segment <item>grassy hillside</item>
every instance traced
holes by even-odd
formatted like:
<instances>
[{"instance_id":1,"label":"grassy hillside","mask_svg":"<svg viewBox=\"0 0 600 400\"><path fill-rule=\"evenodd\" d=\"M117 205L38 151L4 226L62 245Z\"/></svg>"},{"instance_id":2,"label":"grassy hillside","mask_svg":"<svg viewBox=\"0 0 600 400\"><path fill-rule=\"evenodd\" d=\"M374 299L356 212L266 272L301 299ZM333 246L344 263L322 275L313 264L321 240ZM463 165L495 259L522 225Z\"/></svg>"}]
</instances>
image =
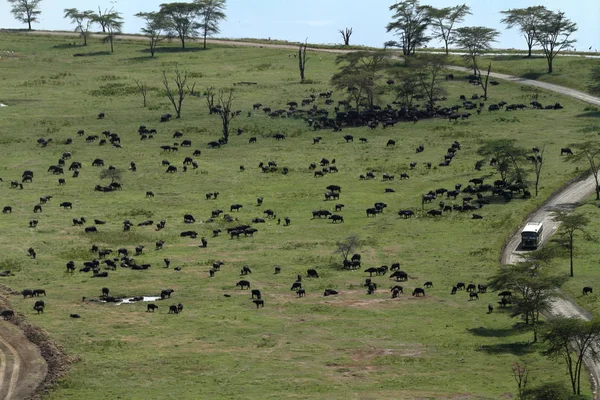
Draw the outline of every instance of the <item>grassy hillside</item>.
<instances>
[{"instance_id":1,"label":"grassy hillside","mask_svg":"<svg viewBox=\"0 0 600 400\"><path fill-rule=\"evenodd\" d=\"M491 89L491 101L528 103L535 94L543 104L561 103L565 109L487 113L454 124L440 118L373 130L362 128L313 132L301 118L271 118L251 107L258 102L275 109L329 89L335 68L334 55L312 54L306 68L311 84L298 84L297 61L285 50L215 47L208 50L165 48L152 60L140 42L117 41L114 55L96 41L87 48L72 46L73 38L1 34L0 41L2 75L0 145L2 206L13 206L12 214L1 214L0 270L11 269L16 276L1 278L0 282L14 289L43 288L48 292L46 313L38 315L32 310L33 300L12 295L13 306L81 359L49 399L163 398L197 399L270 398L353 399L471 398L496 399L516 392L510 365L517 361L529 364L532 383L568 381L563 366L541 357L530 333L499 308L487 315L487 304L497 302L495 293L483 294L480 301L469 301L466 294L449 295L456 281L482 283L497 268L501 244L531 210L583 169L560 161L559 149L573 142L595 138L594 119L581 103L556 95L502 83ZM515 137L524 148L546 145L546 159L539 197L505 203L497 199L477 212L485 218L472 221L470 213L449 213L440 218L427 217L419 202L422 193L483 177L490 182L498 178L491 166L475 172L476 151L484 140ZM209 114L204 97L187 97L180 120L159 124L160 114L172 112L161 86L161 72L177 66L188 71L189 81L202 93L207 86L230 87L239 82L257 82L253 85L235 85L235 108L242 111L232 125L245 131L220 149L207 149L207 142L220 138L220 118ZM73 259L78 267L95 256L89 250L93 244L114 250L144 245L144 254L135 260L153 265L144 272L120 267L103 280L82 272L65 273L65 264ZM272 208L279 218L290 217L290 227L269 219L253 237L212 236L212 231L233 226L220 218L207 222L213 209L222 209L245 224ZM366 295L364 268L399 262L410 278L400 299L391 299L389 276L373 277L379 288L375 295ZM176 290L171 300L158 301L158 312L146 313L146 304L103 304L80 300L99 296L104 285L116 296L157 295L164 287ZM351 235L360 237L363 269L343 271L335 243ZM122 191L103 193L94 191L102 168L90 166L95 157L123 170ZM314 209L332 210L336 201L324 201L325 186L341 184L344 224L310 218ZM66 173L64 187L47 170L67 150L84 165L77 179ZM265 309L256 309L248 291L234 287L242 265L251 266L250 283L264 294ZM445 105L458 104L459 95L479 92L456 73ZM120 134L122 149L85 142L86 135L99 135L106 130ZM308 166L324 157L335 161L340 172L316 179ZM298 299L289 288L299 274L306 275L307 268L316 268L321 278L303 280L308 296ZM107 221L96 234L87 234L71 220L82 217ZM159 146L174 144L173 132L180 130L193 146L165 153ZM450 167L437 167L450 144L457 139L462 147ZM22 190L10 188L9 180L19 179L23 170L34 170L34 180ZM261 172L257 165L268 160L289 168L289 174ZM151 86L147 108L143 108L134 78ZM182 172L182 160L199 148L198 168ZM376 218L366 218L365 209L383 201L389 206ZM158 130L153 139L142 141L136 130L141 124ZM142 220L166 220L165 230L137 226ZM435 283L422 299L409 294L426 281ZM381 174L409 173L410 179L381 182ZM32 211L42 195L54 196L39 214ZM418 217L405 220L397 216L398 209L414 209ZM215 260L225 261L221 271L210 279L208 272ZM169 304L185 304L181 315L167 315ZM161 162L167 159L180 170L175 174L166 174ZM180 238L180 231L197 230L199 239ZM322 297L326 287L340 291L337 297ZM46 148L35 144L39 137L53 138ZM363 181L358 177L373 170L378 179ZM123 233L122 221L129 218L136 226ZM186 212L197 217L194 225L183 224ZM31 261L25 253L31 245L39 254ZM205 200L205 192L220 192L217 200ZM282 131L288 139L276 142L271 135ZM72 211L58 207L62 201L73 201ZM240 212L228 212L234 202L244 205ZM200 236L208 237L208 248L199 248ZM165 240L164 250L154 250L156 240ZM31 218L40 220L37 229L27 227ZM354 134L354 143L345 143L343 134ZM172 260L171 269L162 268L165 256ZM127 171L131 160L137 163L137 172ZM386 148L388 138L396 140L396 148ZM345 93L334 92L336 102L345 98ZM262 207L255 206L258 196L265 197ZM68 317L72 312L82 315L79 321ZM316 135L324 137L320 144L312 144ZM278 264L283 273L272 274ZM416 155L419 144L426 150Z\"/></svg>"}]
</instances>

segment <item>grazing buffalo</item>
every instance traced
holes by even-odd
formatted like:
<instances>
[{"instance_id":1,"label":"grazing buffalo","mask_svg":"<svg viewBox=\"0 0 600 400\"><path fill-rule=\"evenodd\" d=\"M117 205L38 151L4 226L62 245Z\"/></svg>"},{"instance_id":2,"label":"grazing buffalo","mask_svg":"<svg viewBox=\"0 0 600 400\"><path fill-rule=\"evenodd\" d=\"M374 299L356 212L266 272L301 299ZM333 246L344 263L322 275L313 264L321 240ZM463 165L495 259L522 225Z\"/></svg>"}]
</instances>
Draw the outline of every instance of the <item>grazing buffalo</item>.
<instances>
[{"instance_id":1,"label":"grazing buffalo","mask_svg":"<svg viewBox=\"0 0 600 400\"><path fill-rule=\"evenodd\" d=\"M98 231L96 227L94 226L90 226L92 227L86 227L84 231L86 232L84 233L97 233Z\"/></svg>"},{"instance_id":2,"label":"grazing buffalo","mask_svg":"<svg viewBox=\"0 0 600 400\"><path fill-rule=\"evenodd\" d=\"M46 296L46 292L45 289L35 289L34 288L33 293L35 296L39 296L43 294L45 296Z\"/></svg>"},{"instance_id":3,"label":"grazing buffalo","mask_svg":"<svg viewBox=\"0 0 600 400\"><path fill-rule=\"evenodd\" d=\"M170 298L172 293L174 293L174 290L172 289L162 289L160 295L161 299L168 298Z\"/></svg>"},{"instance_id":4,"label":"grazing buffalo","mask_svg":"<svg viewBox=\"0 0 600 400\"><path fill-rule=\"evenodd\" d=\"M587 287L583 287L583 292L582 290L583 295L585 295L593 293L593 288L589 286L585 286Z\"/></svg>"},{"instance_id":5,"label":"grazing buffalo","mask_svg":"<svg viewBox=\"0 0 600 400\"><path fill-rule=\"evenodd\" d=\"M307 277L312 278L319 278L319 276L318 272L314 269L308 269L307 272Z\"/></svg>"},{"instance_id":6,"label":"grazing buffalo","mask_svg":"<svg viewBox=\"0 0 600 400\"><path fill-rule=\"evenodd\" d=\"M6 214L7 213L12 213L12 207L10 206L6 206L4 207L2 212Z\"/></svg>"},{"instance_id":7,"label":"grazing buffalo","mask_svg":"<svg viewBox=\"0 0 600 400\"><path fill-rule=\"evenodd\" d=\"M33 309L39 314L39 313L43 313L45 307L40 305L34 305Z\"/></svg>"},{"instance_id":8,"label":"grazing buffalo","mask_svg":"<svg viewBox=\"0 0 600 400\"><path fill-rule=\"evenodd\" d=\"M243 205L239 204L234 204L230 206L230 211L239 211L242 207L243 209Z\"/></svg>"},{"instance_id":9,"label":"grazing buffalo","mask_svg":"<svg viewBox=\"0 0 600 400\"><path fill-rule=\"evenodd\" d=\"M72 209L72 203L70 202L62 202L61 204L60 202L60 207L63 207L65 209Z\"/></svg>"},{"instance_id":10,"label":"grazing buffalo","mask_svg":"<svg viewBox=\"0 0 600 400\"><path fill-rule=\"evenodd\" d=\"M252 272L249 266L248 265L244 265L241 270L241 275L246 275L250 273L252 273Z\"/></svg>"},{"instance_id":11,"label":"grazing buffalo","mask_svg":"<svg viewBox=\"0 0 600 400\"><path fill-rule=\"evenodd\" d=\"M440 216L442 215L442 211L433 209L434 210L428 210L427 213L428 215L433 216Z\"/></svg>"},{"instance_id":12,"label":"grazing buffalo","mask_svg":"<svg viewBox=\"0 0 600 400\"><path fill-rule=\"evenodd\" d=\"M324 296L337 295L338 293L338 291L331 289L326 289L324 292Z\"/></svg>"},{"instance_id":13,"label":"grazing buffalo","mask_svg":"<svg viewBox=\"0 0 600 400\"><path fill-rule=\"evenodd\" d=\"M477 293L476 292L472 292L470 293L469 294L469 300L473 300L474 299L479 300L479 297Z\"/></svg>"},{"instance_id":14,"label":"grazing buffalo","mask_svg":"<svg viewBox=\"0 0 600 400\"><path fill-rule=\"evenodd\" d=\"M395 140L389 139L386 145L386 147L394 147L396 144Z\"/></svg>"},{"instance_id":15,"label":"grazing buffalo","mask_svg":"<svg viewBox=\"0 0 600 400\"><path fill-rule=\"evenodd\" d=\"M257 299L261 299L262 296L260 290L256 289L252 289L254 290L251 290L252 299L257 298Z\"/></svg>"},{"instance_id":16,"label":"grazing buffalo","mask_svg":"<svg viewBox=\"0 0 600 400\"><path fill-rule=\"evenodd\" d=\"M412 296L419 297L420 295L425 296L425 290L422 288L415 288L412 293Z\"/></svg>"},{"instance_id":17,"label":"grazing buffalo","mask_svg":"<svg viewBox=\"0 0 600 400\"><path fill-rule=\"evenodd\" d=\"M471 283L466 287L466 291L469 292L474 292L476 288L476 285L472 283Z\"/></svg>"},{"instance_id":18,"label":"grazing buffalo","mask_svg":"<svg viewBox=\"0 0 600 400\"><path fill-rule=\"evenodd\" d=\"M258 300L253 300L253 303L257 305L256 306L257 308L262 307L264 307L264 300L260 299L256 299Z\"/></svg>"},{"instance_id":19,"label":"grazing buffalo","mask_svg":"<svg viewBox=\"0 0 600 400\"><path fill-rule=\"evenodd\" d=\"M342 222L343 224L344 220L343 216L337 215L338 214L334 214L330 216L329 215L329 219L333 220L332 221L332 223Z\"/></svg>"},{"instance_id":20,"label":"grazing buffalo","mask_svg":"<svg viewBox=\"0 0 600 400\"><path fill-rule=\"evenodd\" d=\"M488 304L488 314L491 314L493 311L493 306L492 304Z\"/></svg>"},{"instance_id":21,"label":"grazing buffalo","mask_svg":"<svg viewBox=\"0 0 600 400\"><path fill-rule=\"evenodd\" d=\"M433 287L433 283L430 281L428 281L424 283L424 285L426 288L430 288Z\"/></svg>"},{"instance_id":22,"label":"grazing buffalo","mask_svg":"<svg viewBox=\"0 0 600 400\"><path fill-rule=\"evenodd\" d=\"M297 291L297 296L300 297L304 297L306 293L305 289L301 288L300 287Z\"/></svg>"},{"instance_id":23,"label":"grazing buffalo","mask_svg":"<svg viewBox=\"0 0 600 400\"><path fill-rule=\"evenodd\" d=\"M290 290L293 291L293 290L297 290L297 291L302 289L302 285L301 281L297 281L293 283Z\"/></svg>"},{"instance_id":24,"label":"grazing buffalo","mask_svg":"<svg viewBox=\"0 0 600 400\"><path fill-rule=\"evenodd\" d=\"M571 149L569 148L561 148L560 153L561 156L566 154L567 155L573 155L573 153Z\"/></svg>"},{"instance_id":25,"label":"grazing buffalo","mask_svg":"<svg viewBox=\"0 0 600 400\"><path fill-rule=\"evenodd\" d=\"M168 314L178 314L179 312L177 305L170 305L169 308Z\"/></svg>"},{"instance_id":26,"label":"grazing buffalo","mask_svg":"<svg viewBox=\"0 0 600 400\"><path fill-rule=\"evenodd\" d=\"M396 271L394 271L390 276L390 278L395 278L397 282L398 281L406 281L408 280L408 276L406 272L398 270Z\"/></svg>"},{"instance_id":27,"label":"grazing buffalo","mask_svg":"<svg viewBox=\"0 0 600 400\"><path fill-rule=\"evenodd\" d=\"M24 298L29 297L34 297L35 295L34 291L30 289L25 289L20 293L22 294Z\"/></svg>"},{"instance_id":28,"label":"grazing buffalo","mask_svg":"<svg viewBox=\"0 0 600 400\"><path fill-rule=\"evenodd\" d=\"M160 308L156 305L151 303L147 305L147 312L154 312L154 310Z\"/></svg>"},{"instance_id":29,"label":"grazing buffalo","mask_svg":"<svg viewBox=\"0 0 600 400\"><path fill-rule=\"evenodd\" d=\"M392 298L396 298L400 296L398 295L401 293L403 293L403 287L401 286L394 286L391 290L391 292Z\"/></svg>"},{"instance_id":30,"label":"grazing buffalo","mask_svg":"<svg viewBox=\"0 0 600 400\"><path fill-rule=\"evenodd\" d=\"M92 166L104 166L104 161L101 159L97 159L99 158L95 159L92 163Z\"/></svg>"},{"instance_id":31,"label":"grazing buffalo","mask_svg":"<svg viewBox=\"0 0 600 400\"><path fill-rule=\"evenodd\" d=\"M240 286L240 289L244 289L245 288L250 289L250 282L246 280L241 280L236 283L236 287Z\"/></svg>"},{"instance_id":32,"label":"grazing buffalo","mask_svg":"<svg viewBox=\"0 0 600 400\"><path fill-rule=\"evenodd\" d=\"M343 138L344 138L346 142L353 142L353 136L351 135L344 135Z\"/></svg>"}]
</instances>

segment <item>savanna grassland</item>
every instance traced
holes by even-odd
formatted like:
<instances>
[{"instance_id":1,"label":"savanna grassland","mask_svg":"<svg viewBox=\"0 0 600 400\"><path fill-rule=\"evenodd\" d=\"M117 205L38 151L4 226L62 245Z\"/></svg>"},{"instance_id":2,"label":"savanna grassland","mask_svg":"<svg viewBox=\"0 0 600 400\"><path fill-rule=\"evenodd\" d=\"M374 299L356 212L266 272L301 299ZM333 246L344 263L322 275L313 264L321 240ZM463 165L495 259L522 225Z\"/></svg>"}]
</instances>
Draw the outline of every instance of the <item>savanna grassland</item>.
<instances>
[{"instance_id":1,"label":"savanna grassland","mask_svg":"<svg viewBox=\"0 0 600 400\"><path fill-rule=\"evenodd\" d=\"M332 88L329 81L336 69L334 54L311 54L307 66L308 84L299 84L297 63L288 50L214 46L205 52L192 47L183 53L171 44L151 59L141 41L116 41L114 55L96 41L87 47L72 46L73 38L1 34L0 51L15 52L2 55L0 107L1 206L13 206L12 214L1 214L0 270L11 269L15 274L0 281L15 290L43 287L48 292L46 312L38 315L32 310L33 300L17 295L9 297L17 311L45 330L79 360L49 399L210 399L259 398L362 399L465 398L498 399L516 392L511 367L515 361L529 364L531 384L569 381L562 364L541 357L538 346L529 344L533 335L499 307L487 315L487 304L497 302L495 293L481 294L481 301L469 301L466 293L449 294L456 281L480 283L496 270L502 244L529 212L586 167L563 163L558 150L568 144L596 138L594 114L584 110L586 105L561 96L503 83L490 89L490 102L529 103L535 94L542 104L562 103L564 109L487 113L453 124L444 119L425 120L384 129L361 128L313 132L301 118L271 118L251 107L258 102L275 109ZM472 221L470 213L452 213L433 219L421 211L420 194L476 178L499 179L491 166L475 172L476 151L485 140L513 137L522 147L547 146L539 197L506 203L496 199L477 212L485 218ZM235 85L235 109L242 110L228 144L217 150L205 144L220 137L220 119L209 113L203 96L186 98L181 118L159 124L159 115L172 111L160 84L162 70L172 71L175 66L188 71L189 81L201 95L206 86L229 87L243 80L257 85ZM83 272L65 273L65 263L73 259L78 267L95 256L89 250L93 243L102 248L145 246L144 254L135 259L153 266L144 272L122 268L96 279ZM244 205L240 212L229 212L243 224L271 209L281 218L290 217L290 227L268 220L253 237L212 236L212 230L232 226L220 218L208 224L212 209L228 210L234 202ZM404 296L391 300L389 290L394 282L386 276L372 278L380 286L375 295L366 295L363 268L399 262L409 276ZM157 295L164 287L176 290L171 299L159 301L156 313L146 313L146 304L106 304L81 301L82 296L97 297L105 285L116 296ZM360 237L363 269L343 271L335 243L351 235ZM103 193L94 191L102 169L90 165L96 157L122 170L122 191ZM344 224L310 218L314 209L332 210L336 202L323 200L326 185L341 184ZM66 174L64 187L47 170L66 151L83 164L79 178ZM264 294L265 309L256 309L248 291L234 288L242 265L251 266L250 283ZM458 97L480 92L457 73L455 80L444 83L449 93L444 105L459 104ZM122 149L85 142L85 136L109 130L120 134ZM308 166L324 157L335 160L340 172L316 179ZM309 268L316 268L321 278L303 280L306 298L297 298L289 286ZM71 220L82 217L107 221L96 234L87 234ZM160 145L174 145L173 133L179 129L193 146L171 153L161 151ZM437 167L450 144L457 139L462 145L450 167ZM19 179L24 169L34 170L35 178L22 189L10 189L10 180ZM289 174L261 172L257 165L268 160L289 168ZM183 230L194 230L208 238L208 248L199 248L200 240L179 237ZM137 79L151 86L146 109L132 79ZM181 170L181 162L199 148L198 169ZM389 206L375 218L366 218L365 209L383 201ZM159 131L152 139L141 141L136 130L140 124ZM426 281L435 283L424 298L413 298L410 293ZM142 220L167 221L165 230L137 226ZM409 173L410 179L381 182L383 173ZM54 198L34 215L33 208L45 194ZM417 218L398 219L397 210L411 208ZM169 304L184 304L181 315L167 315ZM162 159L179 167L177 174L166 174ZM217 259L225 263L212 279L208 271ZM377 180L358 180L365 171L375 171ZM136 226L123 233L122 221L129 218ZM340 291L337 297L322 297L327 287ZM183 224L186 212L197 217L194 225ZM26 251L31 246L38 252L37 260L28 259ZM46 148L35 143L41 137L54 139ZM205 200L205 192L220 192L217 200ZM73 210L59 208L62 201L73 201ZM271 135L282 132L288 139L276 142ZM156 240L165 240L164 250L154 250ZM37 229L27 227L31 218L40 220ZM165 256L172 260L171 269L162 268ZM346 144L342 135L352 134L356 141ZM393 101L391 90L383 97L383 104ZM345 93L335 91L334 100L345 100ZM137 172L127 171L130 161L137 163ZM396 148L386 148L387 139L395 139ZM263 207L256 206L256 197L264 197ZM80 320L69 319L71 312L81 314ZM312 144L316 135L324 137L320 144ZM275 265L281 265L281 274L273 275ZM419 144L426 150L416 155Z\"/></svg>"}]
</instances>

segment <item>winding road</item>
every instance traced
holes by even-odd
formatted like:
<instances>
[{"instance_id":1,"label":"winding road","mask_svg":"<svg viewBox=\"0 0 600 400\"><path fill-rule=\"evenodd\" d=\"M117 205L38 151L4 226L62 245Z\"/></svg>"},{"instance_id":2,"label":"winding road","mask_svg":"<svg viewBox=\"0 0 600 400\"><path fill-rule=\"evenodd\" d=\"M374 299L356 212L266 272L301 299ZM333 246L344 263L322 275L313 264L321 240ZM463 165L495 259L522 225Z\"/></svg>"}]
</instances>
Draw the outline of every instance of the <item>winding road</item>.
<instances>
[{"instance_id":1,"label":"winding road","mask_svg":"<svg viewBox=\"0 0 600 400\"><path fill-rule=\"evenodd\" d=\"M38 376L46 366L31 368L35 364L40 364L39 348L37 352L37 358L24 357L25 354L31 355L31 348L27 348L28 344L34 346L14 326L4 323L0 323L0 400L19 400L27 397L36 389L37 383L27 383L35 382L34 375ZM595 185L594 177L590 177L571 183L558 193L553 196L536 212L525 222L543 222L545 227L544 242L548 240L559 226L549 217L552 211L558 209L573 209L593 193ZM492 72L489 76L518 84L532 86L565 95L600 107L600 98L572 89L552 84ZM575 301L560 292L560 296L552 303L551 315L570 317L576 316L587 320L591 319L591 314L577 305ZM502 255L502 264L519 262L519 253L520 233L518 230L511 238ZM221 45L242 46L281 49L297 49L297 46L211 39L207 42ZM595 400L600 386L600 361L589 361L586 365L592 381ZM75 33L48 31L34 31L27 33L36 34L45 34L61 36L79 36ZM353 50L308 48L309 51L343 54ZM144 37L132 35L119 35L118 38L138 40L148 40ZM469 73L470 69L456 66L448 66L448 69ZM27 364L27 369L23 368L23 364ZM14 346L15 341L21 346ZM40 381L43 380L44 372ZM92 35L98 37L102 35Z\"/></svg>"}]
</instances>

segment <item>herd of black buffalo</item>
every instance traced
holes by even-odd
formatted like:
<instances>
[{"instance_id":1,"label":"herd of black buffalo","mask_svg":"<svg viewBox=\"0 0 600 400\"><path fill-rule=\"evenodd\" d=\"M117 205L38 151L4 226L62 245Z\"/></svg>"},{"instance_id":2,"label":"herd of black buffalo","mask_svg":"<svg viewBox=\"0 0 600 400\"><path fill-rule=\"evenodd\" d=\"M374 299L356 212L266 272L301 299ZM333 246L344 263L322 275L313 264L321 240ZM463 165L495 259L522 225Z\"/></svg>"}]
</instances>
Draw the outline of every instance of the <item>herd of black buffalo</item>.
<instances>
[{"instance_id":1,"label":"herd of black buffalo","mask_svg":"<svg viewBox=\"0 0 600 400\"><path fill-rule=\"evenodd\" d=\"M410 106L377 106L359 111L351 108L347 101L341 100L334 104L331 90L301 100L300 105L294 101L287 103L287 108L274 110L259 103L254 104L249 116L262 109L267 118L302 118L313 132L332 128L336 133L346 128L365 127L372 129L393 127L397 123L408 122L412 123L431 118L444 118L455 124L472 116L469 110L481 115L486 104L474 94L469 101L464 95L460 97L461 103L451 107ZM532 196L524 183L501 180L486 182L483 178L475 177L467 183L457 183L451 188L434 188L420 196L420 207L400 209L397 213L400 220L419 216L437 218L451 212L468 212L474 220L484 219L480 209L493 202L508 202L516 198L526 199ZM139 264L127 248L109 249L94 245L90 250L91 257L78 268L74 260L65 260L67 273L91 273L93 278L107 278L120 268L143 270L150 268L151 264ZM203 223L208 224L221 219L231 225L226 230L230 240L254 236L259 230L255 226L271 221L279 225L283 222L272 209L264 209L263 216L252 219L252 225L239 223L236 215L245 205L236 203L229 206L229 210L215 209ZM365 270L369 275L364 284L367 294L375 294L378 286L370 277L388 275L394 283L390 290L392 298L397 298L405 289L397 283L409 281L410 276L406 271L402 271L398 262L390 266L372 267ZM342 192L341 185L328 185L324 195L325 205L334 200L333 206L312 211L312 220L328 220L333 224L344 223L343 209L345 205L339 202ZM59 186L67 185L66 173L72 174L68 184L75 183L86 163L82 161L73 161L71 152L65 150L56 165L50 165L46 172L57 177ZM113 147L117 151L126 151L117 132L104 131L101 135L87 135L83 129L76 134L87 143ZM162 160L161 167L169 174L199 168L195 158L202 155L201 149L194 149L184 156L181 166L172 165L168 160ZM335 159L323 158L308 165L308 172L317 179L339 172ZM561 109L560 103L544 106L535 101L529 105L500 103L487 105L487 113L527 109ZM453 159L460 154L461 142L453 141L437 161L424 163L424 168L431 169L433 165L440 168L450 167ZM192 147L192 139L183 139L184 134L177 130L172 137L182 141L159 146L163 153L183 152ZM71 219L73 226L82 226L86 234L93 235L101 230L106 221L80 217ZM482 284L459 282L452 288L452 295L463 289L469 294L469 300L476 300L488 289ZM303 279L319 279L319 272L311 267L304 276L298 275L290 288L299 298L307 294ZM257 308L265 306L261 291L252 287L248 278L237 281L235 288L251 290L251 299ZM42 173L26 170L21 175L21 179L10 181L10 189L23 190L25 185L31 185ZM166 228L166 221L143 220L135 223L127 219L122 222L124 232L134 227L154 226L156 231ZM38 296L47 294L44 289L25 289L20 293L25 297L36 299L33 310L42 314L46 305ZM257 165L263 173L289 174L290 169L273 161L265 161ZM387 183L397 178L389 172L366 171L356 178L363 181L380 179ZM365 209L366 218L375 218L386 211L386 201L380 201ZM142 125L138 128L139 140L149 140L166 135ZM42 213L56 195L45 195L39 197L39 203L32 205L33 214ZM123 299L110 296L108 287L102 287L102 296L95 298L84 297L83 301L119 302ZM114 179L109 185L95 185L95 192L110 192L123 190L121 183ZM361 254L355 254L342 262L345 269L361 268ZM200 236L201 247L207 248L208 239L192 229L180 232L180 237L196 238ZM412 288L413 297L425 296L425 289L432 290L433 282L429 281ZM397 177L401 180L408 180L417 167L417 162L411 162L409 168ZM58 143L51 138L39 138L36 143L43 149ZM207 144L208 148L219 148L227 144L228 140L222 138ZM209 272L209 277L214 277L221 269L223 262L215 262ZM187 213L182 217L185 224L194 225L197 220L194 215ZM177 314L182 312L184 306L180 303L168 307L169 313ZM510 292L501 292L500 306L510 303ZM92 167L104 167L106 162L98 157L88 163ZM169 299L174 289L163 289L156 298ZM59 145L72 146L77 139L67 138L60 141ZM327 288L323 296L339 295L339 289ZM155 242L155 251L164 251L165 240ZM59 206L65 209L73 209L72 201L61 201ZM205 200L216 200L220 192L208 192ZM3 310L1 316L7 319L14 317L13 310ZM35 218L29 220L29 228L38 229L39 220ZM136 257L143 254L145 246L140 244L134 249ZM161 126L169 122L171 114L165 114L160 117ZM245 264L241 269L241 275L247 276L253 271ZM346 143L354 142L354 136L346 133L342 137ZM13 206L7 205L1 210L5 214L13 214ZM135 174L138 167L132 160L127 168ZM276 140L286 140L285 134L277 133L271 137ZM390 138L384 146L393 149L397 143ZM149 302L146 311L153 312L159 306ZM221 229L212 229L212 238L220 237ZM312 145L318 145L323 137L317 136L312 139ZM415 148L415 154L427 151L424 145ZM37 254L32 246L27 255L35 259ZM146 198L151 199L155 197L154 191L145 191ZM284 215L283 226L289 226L292 220ZM264 197L257 197L255 206L262 206ZM141 295L128 299L134 302L145 300ZM253 147L258 141L255 136L247 140ZM115 167L110 164L106 169L108 177ZM532 148L532 157L539 157L539 150ZM360 144L368 143L368 137L359 137ZM334 110L317 106L319 100ZM1 271L0 276L12 276L11 271ZM563 148L561 154L573 154L569 148ZM170 258L164 257L165 268L169 268ZM394 189L388 186L383 193L394 193ZM282 267L276 266L275 274L282 273ZM99 113L97 119L105 119L106 113ZM497 160L492 159L485 161L493 166ZM211 113L223 112L217 107ZM493 307L490 303L487 310L492 313ZM79 318L79 314L71 314L71 318ZM242 135L245 131L238 129L237 134ZM245 165L240 165L240 171L245 171ZM475 171L483 165L476 165Z\"/></svg>"}]
</instances>

